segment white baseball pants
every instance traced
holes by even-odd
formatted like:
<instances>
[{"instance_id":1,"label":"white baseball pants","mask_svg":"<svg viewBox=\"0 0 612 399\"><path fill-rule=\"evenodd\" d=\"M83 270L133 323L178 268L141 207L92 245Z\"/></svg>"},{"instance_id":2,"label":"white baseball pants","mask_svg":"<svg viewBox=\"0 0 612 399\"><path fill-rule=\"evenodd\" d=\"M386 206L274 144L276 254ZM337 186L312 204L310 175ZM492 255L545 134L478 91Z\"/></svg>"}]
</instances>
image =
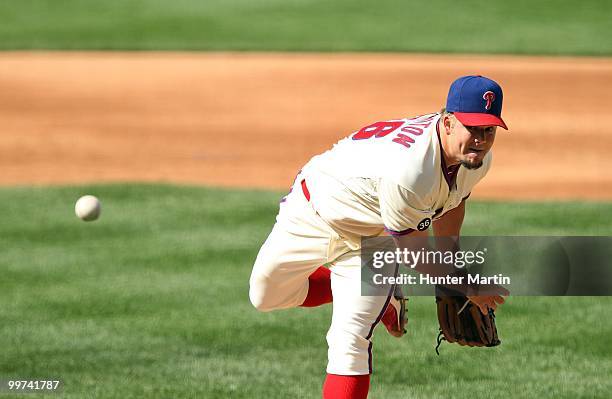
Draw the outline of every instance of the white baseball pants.
<instances>
[{"instance_id":1,"label":"white baseball pants","mask_svg":"<svg viewBox=\"0 0 612 399\"><path fill-rule=\"evenodd\" d=\"M327 334L328 350L328 360L327 373L342 375L363 375L372 373L372 337L374 328L380 320L391 296L361 296L361 262L359 250L351 250L342 239L325 221L321 219L305 196L301 184L305 176L298 175L291 191L281 204L276 223L257 256L250 280L250 300L259 311L267 311L297 307L303 303L307 295L309 286L308 277L321 265L330 266L333 301L333 314L330 328ZM307 184L312 185L317 183L307 178Z\"/></svg>"}]
</instances>

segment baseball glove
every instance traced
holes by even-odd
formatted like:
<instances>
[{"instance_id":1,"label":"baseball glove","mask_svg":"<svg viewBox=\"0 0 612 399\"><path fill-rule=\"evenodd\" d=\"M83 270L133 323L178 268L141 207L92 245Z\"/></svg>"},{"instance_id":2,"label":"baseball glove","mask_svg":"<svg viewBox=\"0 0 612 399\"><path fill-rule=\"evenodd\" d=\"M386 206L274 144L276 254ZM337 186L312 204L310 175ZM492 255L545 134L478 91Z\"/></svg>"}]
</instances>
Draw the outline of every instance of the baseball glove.
<instances>
[{"instance_id":1,"label":"baseball glove","mask_svg":"<svg viewBox=\"0 0 612 399\"><path fill-rule=\"evenodd\" d=\"M439 355L438 349L444 339L450 343L457 343L461 345L474 346L483 346L490 347L499 345L501 342L498 337L495 321L495 316L494 311L490 308L487 315L482 314L478 307L466 297L449 290L441 286L436 286L436 294L437 312L440 330L437 340L436 353Z\"/></svg>"}]
</instances>

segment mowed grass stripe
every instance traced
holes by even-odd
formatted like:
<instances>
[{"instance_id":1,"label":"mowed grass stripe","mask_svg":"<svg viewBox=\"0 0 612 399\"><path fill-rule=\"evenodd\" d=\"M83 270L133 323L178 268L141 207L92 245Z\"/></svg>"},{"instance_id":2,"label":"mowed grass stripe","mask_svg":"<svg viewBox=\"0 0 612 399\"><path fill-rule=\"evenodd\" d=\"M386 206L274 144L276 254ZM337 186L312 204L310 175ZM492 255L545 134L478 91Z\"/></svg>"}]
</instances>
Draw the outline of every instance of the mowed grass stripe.
<instances>
[{"instance_id":1,"label":"mowed grass stripe","mask_svg":"<svg viewBox=\"0 0 612 399\"><path fill-rule=\"evenodd\" d=\"M61 377L65 382L64 393L52 397L190 398L319 398L326 360L325 336L330 316L330 307L257 313L248 302L248 278L253 260L271 228L282 193L157 185L105 185L73 187L0 189L0 377ZM409 325L407 337L396 341L379 328L375 336L375 369L371 397L429 398L433 397L486 398L496 391L501 397L544 398L609 397L612 390L612 349L609 345L611 298L511 298L497 315L503 345L497 348L482 350L445 345L439 358L433 350L437 328L433 298L417 297L409 301ZM612 234L612 203L495 203L469 200L465 234L528 234L607 235ZM80 222L73 213L74 201L85 192L99 196L104 206L101 220L91 223Z\"/></svg>"},{"instance_id":2,"label":"mowed grass stripe","mask_svg":"<svg viewBox=\"0 0 612 399\"><path fill-rule=\"evenodd\" d=\"M605 0L538 2L493 0L486 2L467 0L459 2L448 0L432 0L427 2L382 0L374 2L349 0L300 0L296 1L274 0L209 0L205 1L189 0L110 0L102 2L32 0L19 2L0 2L0 49L123 50L223 50L274 51L385 51L476 53L612 55L612 42L603 38L612 37L612 27L609 22L612 11L612 4Z\"/></svg>"}]
</instances>

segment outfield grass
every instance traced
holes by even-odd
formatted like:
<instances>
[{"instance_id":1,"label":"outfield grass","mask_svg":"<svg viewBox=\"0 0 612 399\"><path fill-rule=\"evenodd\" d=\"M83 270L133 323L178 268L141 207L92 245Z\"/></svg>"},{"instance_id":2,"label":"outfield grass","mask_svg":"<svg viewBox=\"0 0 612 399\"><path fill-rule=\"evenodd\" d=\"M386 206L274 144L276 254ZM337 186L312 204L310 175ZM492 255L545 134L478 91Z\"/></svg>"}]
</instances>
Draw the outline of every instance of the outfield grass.
<instances>
[{"instance_id":1,"label":"outfield grass","mask_svg":"<svg viewBox=\"0 0 612 399\"><path fill-rule=\"evenodd\" d=\"M48 397L83 398L318 398L326 364L325 336L330 316L330 307L257 313L248 301L248 274L257 251L272 226L280 193L147 185L112 185L87 187L0 189L0 377L59 377L65 381L64 393ZM421 297L410 299L408 335L396 341L379 329L375 335L375 367L370 398L580 398L609 398L612 394L611 298L513 298L497 313L502 345L493 349L472 349L446 344L438 358L433 350L437 328L433 298ZM465 226L465 234L581 234L612 235L612 203L482 203L471 200ZM73 215L73 202L84 193L96 194L103 200L103 219L93 223L82 223Z\"/></svg>"},{"instance_id":2,"label":"outfield grass","mask_svg":"<svg viewBox=\"0 0 612 399\"><path fill-rule=\"evenodd\" d=\"M384 0L375 1L355 0L172 0L110 0L98 2L79 0L0 1L0 49L193 50L356 51L385 51L483 53L612 55L612 24L612 3L607 0L506 1L448 0L414 1Z\"/></svg>"}]
</instances>

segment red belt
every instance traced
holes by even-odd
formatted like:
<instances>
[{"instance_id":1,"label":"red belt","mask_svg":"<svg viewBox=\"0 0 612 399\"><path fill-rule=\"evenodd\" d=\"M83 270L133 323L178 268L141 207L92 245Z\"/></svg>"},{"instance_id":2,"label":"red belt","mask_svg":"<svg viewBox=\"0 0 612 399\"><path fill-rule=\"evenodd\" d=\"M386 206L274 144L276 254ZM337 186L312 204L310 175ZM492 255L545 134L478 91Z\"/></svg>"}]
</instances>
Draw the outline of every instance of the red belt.
<instances>
[{"instance_id":1,"label":"red belt","mask_svg":"<svg viewBox=\"0 0 612 399\"><path fill-rule=\"evenodd\" d=\"M308 202L309 200L310 202L310 193L306 184L306 182L304 178L301 182L301 184L302 190L304 195Z\"/></svg>"}]
</instances>

